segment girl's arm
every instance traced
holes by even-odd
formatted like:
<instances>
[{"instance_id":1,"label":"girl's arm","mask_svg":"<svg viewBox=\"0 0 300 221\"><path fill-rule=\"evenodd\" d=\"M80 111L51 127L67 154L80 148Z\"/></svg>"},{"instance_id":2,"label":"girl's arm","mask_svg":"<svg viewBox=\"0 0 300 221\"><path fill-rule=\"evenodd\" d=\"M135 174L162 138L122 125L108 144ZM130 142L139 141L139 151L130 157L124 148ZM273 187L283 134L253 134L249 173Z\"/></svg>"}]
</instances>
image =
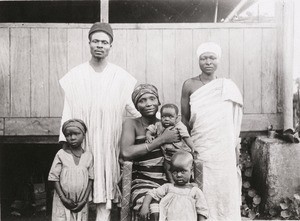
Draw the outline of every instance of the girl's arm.
<instances>
[{"instance_id":1,"label":"girl's arm","mask_svg":"<svg viewBox=\"0 0 300 221\"><path fill-rule=\"evenodd\" d=\"M60 185L59 181L55 181L54 184L55 189L60 199L65 207L70 210L74 209L77 205L73 200L67 198L62 190L61 186Z\"/></svg>"},{"instance_id":2,"label":"girl's arm","mask_svg":"<svg viewBox=\"0 0 300 221\"><path fill-rule=\"evenodd\" d=\"M127 119L123 124L122 130L120 150L120 154L122 159L125 160L132 160L145 155L149 152L157 148L166 143L178 142L180 139L178 131L167 129L166 129L162 135L157 138L153 140L151 144L135 144L136 128L135 123L135 119Z\"/></svg>"},{"instance_id":3,"label":"girl's arm","mask_svg":"<svg viewBox=\"0 0 300 221\"><path fill-rule=\"evenodd\" d=\"M144 197L143 203L140 210L140 216L145 219L147 219L150 214L150 204L153 198L152 197L150 194L146 194L145 199Z\"/></svg>"},{"instance_id":4,"label":"girl's arm","mask_svg":"<svg viewBox=\"0 0 300 221\"><path fill-rule=\"evenodd\" d=\"M93 181L92 179L89 179L86 191L85 192L83 199L79 202L78 202L77 206L73 209L71 210L75 212L80 212L88 201L89 196L92 189Z\"/></svg>"}]
</instances>

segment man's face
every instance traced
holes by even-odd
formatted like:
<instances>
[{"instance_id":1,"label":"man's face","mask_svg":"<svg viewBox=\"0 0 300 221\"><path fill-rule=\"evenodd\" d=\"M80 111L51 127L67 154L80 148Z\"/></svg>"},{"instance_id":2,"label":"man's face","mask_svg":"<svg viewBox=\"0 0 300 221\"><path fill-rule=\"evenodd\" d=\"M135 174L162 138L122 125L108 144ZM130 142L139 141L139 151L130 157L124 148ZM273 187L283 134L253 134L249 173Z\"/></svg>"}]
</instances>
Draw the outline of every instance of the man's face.
<instances>
[{"instance_id":1,"label":"man's face","mask_svg":"<svg viewBox=\"0 0 300 221\"><path fill-rule=\"evenodd\" d=\"M203 72L210 75L211 74L213 74L216 70L218 66L219 61L215 53L211 52L207 52L200 55L199 60L199 66L202 72Z\"/></svg>"},{"instance_id":2,"label":"man's face","mask_svg":"<svg viewBox=\"0 0 300 221\"><path fill-rule=\"evenodd\" d=\"M100 59L102 58L106 58L108 56L111 46L111 40L109 35L104 32L97 32L93 34L92 33L91 38L89 43L90 47L90 50L92 57Z\"/></svg>"}]
</instances>

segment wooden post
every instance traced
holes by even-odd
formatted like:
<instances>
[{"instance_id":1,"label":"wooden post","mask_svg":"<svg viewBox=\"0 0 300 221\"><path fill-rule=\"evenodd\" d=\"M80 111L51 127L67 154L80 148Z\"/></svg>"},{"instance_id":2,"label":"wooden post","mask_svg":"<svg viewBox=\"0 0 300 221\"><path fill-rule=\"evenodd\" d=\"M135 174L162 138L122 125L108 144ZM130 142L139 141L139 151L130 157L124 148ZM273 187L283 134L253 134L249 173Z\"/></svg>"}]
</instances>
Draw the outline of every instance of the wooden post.
<instances>
[{"instance_id":1,"label":"wooden post","mask_svg":"<svg viewBox=\"0 0 300 221\"><path fill-rule=\"evenodd\" d=\"M294 42L294 0L282 0L282 23L281 21L282 29L281 27L282 33L282 73L278 73L283 75L282 82L283 86L283 112L284 130L289 128L293 128L293 58L294 52L293 54Z\"/></svg>"},{"instance_id":2,"label":"wooden post","mask_svg":"<svg viewBox=\"0 0 300 221\"><path fill-rule=\"evenodd\" d=\"M100 22L104 22L108 23L109 21L109 0L100 0Z\"/></svg>"}]
</instances>

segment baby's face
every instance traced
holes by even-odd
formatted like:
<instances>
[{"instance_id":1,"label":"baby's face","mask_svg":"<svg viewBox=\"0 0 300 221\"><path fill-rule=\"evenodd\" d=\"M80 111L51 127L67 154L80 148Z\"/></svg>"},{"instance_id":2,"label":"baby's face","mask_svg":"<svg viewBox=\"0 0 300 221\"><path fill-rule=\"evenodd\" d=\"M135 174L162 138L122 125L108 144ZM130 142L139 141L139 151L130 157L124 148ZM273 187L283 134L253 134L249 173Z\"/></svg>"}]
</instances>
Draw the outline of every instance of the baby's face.
<instances>
[{"instance_id":1,"label":"baby's face","mask_svg":"<svg viewBox=\"0 0 300 221\"><path fill-rule=\"evenodd\" d=\"M178 117L174 108L164 108L161 113L161 119L162 125L166 128L172 126L174 126L176 123L176 121Z\"/></svg>"}]
</instances>

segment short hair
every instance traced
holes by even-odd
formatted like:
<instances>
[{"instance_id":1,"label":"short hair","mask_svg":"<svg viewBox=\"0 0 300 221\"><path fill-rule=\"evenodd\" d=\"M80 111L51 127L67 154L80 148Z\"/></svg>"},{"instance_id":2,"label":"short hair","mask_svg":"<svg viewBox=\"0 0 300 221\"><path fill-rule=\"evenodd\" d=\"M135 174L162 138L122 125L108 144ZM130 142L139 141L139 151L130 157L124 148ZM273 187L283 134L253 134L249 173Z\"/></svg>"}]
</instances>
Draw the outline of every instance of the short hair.
<instances>
[{"instance_id":1,"label":"short hair","mask_svg":"<svg viewBox=\"0 0 300 221\"><path fill-rule=\"evenodd\" d=\"M165 104L161 107L160 112L162 114L163 109L168 108L174 109L177 116L179 114L179 110L177 106L175 104L169 103L167 104Z\"/></svg>"}]
</instances>

